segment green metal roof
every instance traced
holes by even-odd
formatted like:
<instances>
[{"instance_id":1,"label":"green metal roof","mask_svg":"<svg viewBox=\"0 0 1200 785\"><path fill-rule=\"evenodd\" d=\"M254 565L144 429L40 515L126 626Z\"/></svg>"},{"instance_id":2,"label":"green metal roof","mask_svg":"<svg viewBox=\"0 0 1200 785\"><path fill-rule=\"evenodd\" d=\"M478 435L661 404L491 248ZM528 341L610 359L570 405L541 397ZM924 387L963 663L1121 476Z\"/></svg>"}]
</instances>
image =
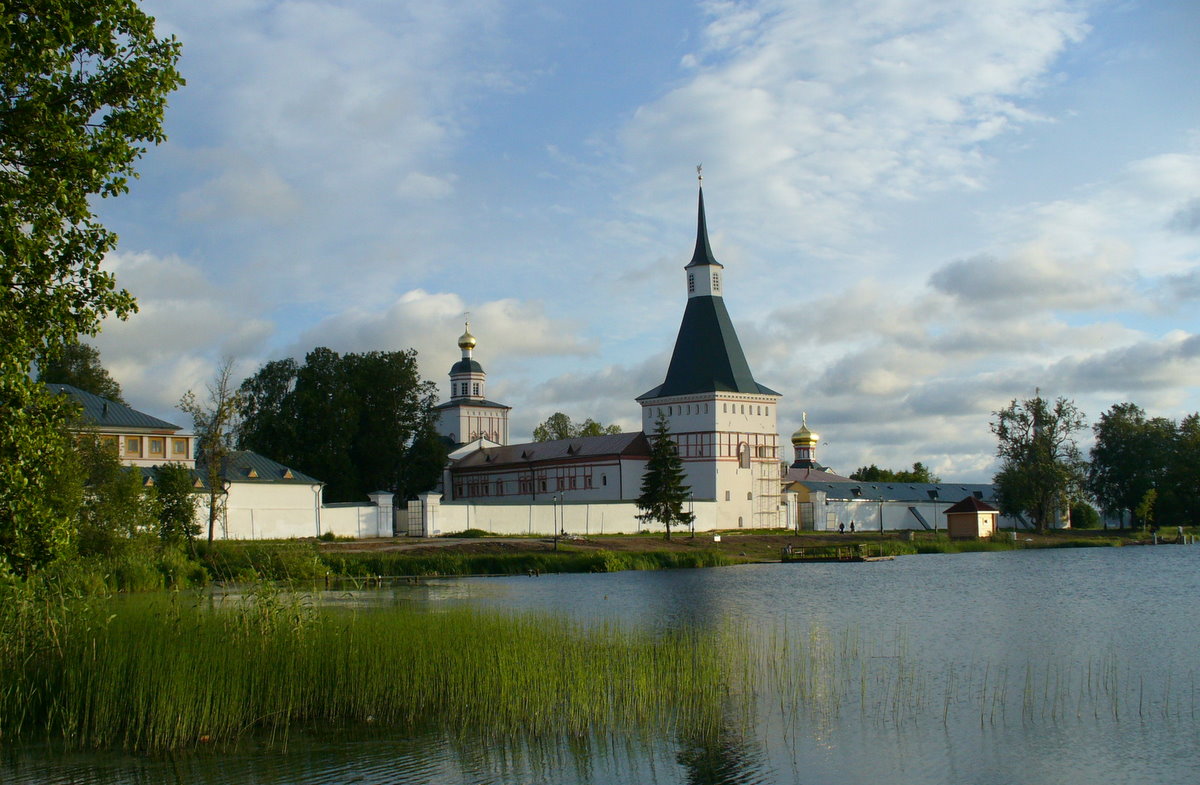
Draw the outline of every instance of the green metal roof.
<instances>
[{"instance_id":1,"label":"green metal roof","mask_svg":"<svg viewBox=\"0 0 1200 785\"><path fill-rule=\"evenodd\" d=\"M321 484L321 481L252 451L244 450L230 453L225 460L221 474L223 479L230 482L273 484ZM207 473L202 458L197 463L196 473L202 483L207 483Z\"/></svg>"},{"instance_id":2,"label":"green metal roof","mask_svg":"<svg viewBox=\"0 0 1200 785\"><path fill-rule=\"evenodd\" d=\"M69 395L81 405L84 421L91 426L101 428L139 428L176 431L181 430L181 426L159 419L129 407L67 384L50 383L46 386L56 393Z\"/></svg>"},{"instance_id":3,"label":"green metal roof","mask_svg":"<svg viewBox=\"0 0 1200 785\"><path fill-rule=\"evenodd\" d=\"M716 261L711 250L707 230L702 186L699 190L698 211L697 239L693 257L685 269L703 265L709 265L724 269L722 265Z\"/></svg>"},{"instance_id":4,"label":"green metal roof","mask_svg":"<svg viewBox=\"0 0 1200 785\"><path fill-rule=\"evenodd\" d=\"M638 397L639 400L706 392L723 391L768 395L780 395L776 391L757 383L752 375L724 302L720 296L699 296L689 298L678 334L672 357L664 383Z\"/></svg>"}]
</instances>

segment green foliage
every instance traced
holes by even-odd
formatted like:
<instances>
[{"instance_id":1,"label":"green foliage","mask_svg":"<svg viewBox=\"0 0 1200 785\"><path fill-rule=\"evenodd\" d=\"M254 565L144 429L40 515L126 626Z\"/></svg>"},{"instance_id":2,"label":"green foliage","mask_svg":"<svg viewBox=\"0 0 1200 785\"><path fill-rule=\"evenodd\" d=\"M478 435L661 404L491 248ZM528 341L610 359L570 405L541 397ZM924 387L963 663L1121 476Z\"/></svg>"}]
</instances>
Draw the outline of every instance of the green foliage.
<instances>
[{"instance_id":1,"label":"green foliage","mask_svg":"<svg viewBox=\"0 0 1200 785\"><path fill-rule=\"evenodd\" d=\"M100 266L117 239L94 219L92 198L123 194L145 144L163 141L162 119L167 95L183 82L175 68L180 46L173 38L156 39L152 20L131 0L64 0L54 3L6 5L0 18L0 147L0 289L0 564L24 574L70 552L70 519L56 505L62 486L58 468L70 449L61 428L69 411L28 375L39 357L56 357L82 334L95 334L106 314L124 317L135 309L133 298Z\"/></svg>"},{"instance_id":2,"label":"green foliage","mask_svg":"<svg viewBox=\"0 0 1200 785\"><path fill-rule=\"evenodd\" d=\"M1094 428L1096 440L1091 452L1088 487L1103 508L1113 513L1131 513L1144 524L1148 522L1137 510L1158 515L1161 521L1200 522L1200 487L1195 478L1200 475L1200 415L1192 414L1177 422L1163 417L1147 418L1141 408L1132 403L1115 404L1103 414ZM1154 490L1154 503L1143 507L1148 492Z\"/></svg>"},{"instance_id":3,"label":"green foliage","mask_svg":"<svg viewBox=\"0 0 1200 785\"><path fill-rule=\"evenodd\" d=\"M1045 399L1039 396L1020 402L1013 400L1007 408L994 413L997 419L990 426L998 441L997 452L1003 464L994 479L1001 512L1011 516L1028 515L1039 532L1065 513L1070 501L1080 498L1085 480L1085 466L1075 441L1075 434L1085 426L1084 418L1072 402L1060 397L1051 408Z\"/></svg>"},{"instance_id":4,"label":"green foliage","mask_svg":"<svg viewBox=\"0 0 1200 785\"><path fill-rule=\"evenodd\" d=\"M666 527L666 538L670 539L671 525L688 526L694 519L694 514L683 510L684 504L688 501L690 488L683 484L684 473L674 440L670 437L668 421L665 416L660 414L656 423L656 427L637 505L640 511L638 519L647 523L660 523Z\"/></svg>"},{"instance_id":5,"label":"green foliage","mask_svg":"<svg viewBox=\"0 0 1200 785\"><path fill-rule=\"evenodd\" d=\"M122 317L134 310L133 297L116 288L113 276L100 268L105 255L115 247L117 237L94 220L91 198L124 193L144 143L162 142L162 112L168 93L182 82L175 68L180 44L154 37L154 22L130 0L66 0L52 4L6 4L0 15L0 151L0 291L0 564L24 574L70 551L70 521L55 505L61 486L58 467L67 455L68 443L60 428L68 416L65 403L56 401L28 375L37 358L58 355L82 334L94 335L106 313Z\"/></svg>"},{"instance_id":6,"label":"green foliage","mask_svg":"<svg viewBox=\"0 0 1200 785\"><path fill-rule=\"evenodd\" d=\"M310 542L291 541L281 542L257 542L218 541L197 545L197 556L213 580L237 582L263 580L290 582L311 582L323 579L329 569L321 560L315 546Z\"/></svg>"},{"instance_id":7,"label":"green foliage","mask_svg":"<svg viewBox=\"0 0 1200 785\"><path fill-rule=\"evenodd\" d=\"M44 383L66 384L118 403L124 404L120 386L111 376L101 363L99 351L86 343L72 343L58 349L55 354L38 358L38 380Z\"/></svg>"},{"instance_id":8,"label":"green foliage","mask_svg":"<svg viewBox=\"0 0 1200 785\"><path fill-rule=\"evenodd\" d=\"M717 551L705 550L674 552L652 551L648 552L572 551L563 549L557 552L488 554L375 552L325 553L320 556L330 574L341 577L362 578L380 575L389 577L412 576L521 575L534 571L541 573L611 572L625 570L648 570L726 566L735 562Z\"/></svg>"},{"instance_id":9,"label":"green foliage","mask_svg":"<svg viewBox=\"0 0 1200 785\"><path fill-rule=\"evenodd\" d=\"M621 433L620 427L614 424L605 426L589 417L583 423L575 424L565 413L557 412L548 417L545 421L534 428L533 439L539 442L591 436L612 435Z\"/></svg>"},{"instance_id":10,"label":"green foliage","mask_svg":"<svg viewBox=\"0 0 1200 785\"><path fill-rule=\"evenodd\" d=\"M141 469L122 465L112 445L103 443L95 434L85 433L77 439L75 452L83 485L83 498L77 513L77 550L80 556L117 556L138 537L158 531L158 508L153 490L147 489Z\"/></svg>"},{"instance_id":11,"label":"green foliage","mask_svg":"<svg viewBox=\"0 0 1200 785\"><path fill-rule=\"evenodd\" d=\"M1096 509L1086 502L1077 501L1071 505L1070 510L1071 526L1075 529L1091 529L1098 528L1100 524L1100 516Z\"/></svg>"},{"instance_id":12,"label":"green foliage","mask_svg":"<svg viewBox=\"0 0 1200 785\"><path fill-rule=\"evenodd\" d=\"M1156 519L1156 508L1158 500L1158 493L1156 488L1150 488L1145 493L1134 511L1135 516L1142 522L1144 526L1153 526Z\"/></svg>"},{"instance_id":13,"label":"green foliage","mask_svg":"<svg viewBox=\"0 0 1200 785\"><path fill-rule=\"evenodd\" d=\"M324 481L326 501L360 501L370 492L387 489L404 499L436 486L446 461L446 446L436 431L436 385L421 380L414 350L340 355L322 346L309 352L302 366L291 359L269 362L242 383L238 446L254 450Z\"/></svg>"},{"instance_id":14,"label":"green foliage","mask_svg":"<svg viewBox=\"0 0 1200 785\"><path fill-rule=\"evenodd\" d=\"M209 609L178 595L147 597L136 603L43 598L22 592L0 606L0 738L45 734L70 746L160 751L194 747L200 739L228 743L260 728L285 734L290 725L308 720L321 723L370 722L408 732L430 729L501 736L582 738L594 733L680 732L729 710L729 665L742 666L736 639L694 629L675 632L633 631L614 625L587 627L556 617L456 610L426 613L398 606L358 613L309 606L302 599L261 587L246 598Z\"/></svg>"},{"instance_id":15,"label":"green foliage","mask_svg":"<svg viewBox=\"0 0 1200 785\"><path fill-rule=\"evenodd\" d=\"M197 500L193 483L195 478L191 470L181 463L167 463L158 467L155 476L155 489L158 508L158 533L163 542L175 544L192 541L200 532L200 528L196 520Z\"/></svg>"},{"instance_id":16,"label":"green foliage","mask_svg":"<svg viewBox=\"0 0 1200 785\"><path fill-rule=\"evenodd\" d=\"M850 475L850 479L866 482L887 483L887 482L936 484L941 482L941 478L931 472L923 463L918 461L913 464L912 470L899 470L881 469L874 464L867 466L860 467Z\"/></svg>"}]
</instances>

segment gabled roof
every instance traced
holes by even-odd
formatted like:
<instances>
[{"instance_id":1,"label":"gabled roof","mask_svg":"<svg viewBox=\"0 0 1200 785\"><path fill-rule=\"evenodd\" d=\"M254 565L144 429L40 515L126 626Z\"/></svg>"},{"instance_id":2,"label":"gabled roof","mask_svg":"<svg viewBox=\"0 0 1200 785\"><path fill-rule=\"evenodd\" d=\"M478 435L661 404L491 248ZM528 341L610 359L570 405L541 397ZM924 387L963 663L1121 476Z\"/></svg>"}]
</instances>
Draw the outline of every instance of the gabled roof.
<instances>
[{"instance_id":1,"label":"gabled roof","mask_svg":"<svg viewBox=\"0 0 1200 785\"><path fill-rule=\"evenodd\" d=\"M671 360L664 383L638 397L639 401L648 399L689 394L724 391L777 396L777 392L756 382L753 377L722 297L716 296L697 296L688 299Z\"/></svg>"},{"instance_id":2,"label":"gabled roof","mask_svg":"<svg viewBox=\"0 0 1200 785\"><path fill-rule=\"evenodd\" d=\"M997 508L972 495L964 498L944 511L945 514L958 513L999 512Z\"/></svg>"},{"instance_id":3,"label":"gabled roof","mask_svg":"<svg viewBox=\"0 0 1200 785\"><path fill-rule=\"evenodd\" d=\"M947 503L969 497L984 500L995 499L994 485L990 484L928 483L870 483L855 481L828 482L799 480L811 492L824 492L828 500L857 500L926 503L934 501Z\"/></svg>"},{"instance_id":4,"label":"gabled roof","mask_svg":"<svg viewBox=\"0 0 1200 785\"><path fill-rule=\"evenodd\" d=\"M46 386L56 393L69 395L81 405L83 418L88 425L99 428L141 428L177 431L181 430L181 426L165 421L110 400L67 384L50 383Z\"/></svg>"},{"instance_id":5,"label":"gabled roof","mask_svg":"<svg viewBox=\"0 0 1200 785\"><path fill-rule=\"evenodd\" d=\"M319 480L252 451L244 450L231 452L224 462L221 475L225 481L239 483L284 484L322 484ZM202 458L198 463L196 472L203 482L207 482L207 472Z\"/></svg>"},{"instance_id":6,"label":"gabled roof","mask_svg":"<svg viewBox=\"0 0 1200 785\"><path fill-rule=\"evenodd\" d=\"M527 466L544 462L574 459L627 458L643 458L649 456L650 446L645 433L635 432L501 446L480 449L467 455L452 465L452 470L485 468L490 469L508 466Z\"/></svg>"}]
</instances>

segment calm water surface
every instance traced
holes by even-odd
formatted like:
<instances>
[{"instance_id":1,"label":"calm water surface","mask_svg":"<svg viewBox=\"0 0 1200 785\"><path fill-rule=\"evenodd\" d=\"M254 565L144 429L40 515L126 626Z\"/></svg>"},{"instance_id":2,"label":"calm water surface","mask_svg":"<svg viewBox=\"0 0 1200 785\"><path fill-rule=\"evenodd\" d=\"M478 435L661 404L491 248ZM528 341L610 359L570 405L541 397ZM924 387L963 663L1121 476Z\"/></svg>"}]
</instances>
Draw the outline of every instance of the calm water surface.
<instances>
[{"instance_id":1,"label":"calm water surface","mask_svg":"<svg viewBox=\"0 0 1200 785\"><path fill-rule=\"evenodd\" d=\"M781 656L780 639L797 642L808 681L803 701L789 701L796 683L765 680L759 686L756 717L748 723L732 718L716 740L596 738L543 747L451 737L397 738L384 731L312 729L293 734L286 748L249 743L234 751L167 758L58 753L45 749L7 750L0 764L0 782L115 783L750 783L1175 783L1196 781L1200 770L1200 728L1196 714L1200 635L1195 612L1200 590L1200 547L1175 546L914 556L881 563L764 565L700 570L441 581L369 592L330 592L321 599L332 604L415 603L435 609L457 605L563 613L585 622L614 620L653 628L734 623L763 640L763 671Z\"/></svg>"}]
</instances>

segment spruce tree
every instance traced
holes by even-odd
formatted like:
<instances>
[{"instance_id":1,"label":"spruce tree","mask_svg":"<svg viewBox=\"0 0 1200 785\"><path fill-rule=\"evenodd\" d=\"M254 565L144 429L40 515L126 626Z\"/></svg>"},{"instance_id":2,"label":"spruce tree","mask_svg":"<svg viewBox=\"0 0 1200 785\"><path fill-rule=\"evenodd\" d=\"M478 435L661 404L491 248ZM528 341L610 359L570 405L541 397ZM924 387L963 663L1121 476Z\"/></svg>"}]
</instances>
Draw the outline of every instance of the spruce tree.
<instances>
[{"instance_id":1,"label":"spruce tree","mask_svg":"<svg viewBox=\"0 0 1200 785\"><path fill-rule=\"evenodd\" d=\"M671 524L687 526L694 520L694 513L684 511L684 503L688 500L690 487L683 484L684 473L674 440L670 436L668 423L664 415L660 415L657 421L647 464L637 505L642 512L636 517L640 520L647 523L658 522L666 526L666 539L670 540Z\"/></svg>"}]
</instances>

